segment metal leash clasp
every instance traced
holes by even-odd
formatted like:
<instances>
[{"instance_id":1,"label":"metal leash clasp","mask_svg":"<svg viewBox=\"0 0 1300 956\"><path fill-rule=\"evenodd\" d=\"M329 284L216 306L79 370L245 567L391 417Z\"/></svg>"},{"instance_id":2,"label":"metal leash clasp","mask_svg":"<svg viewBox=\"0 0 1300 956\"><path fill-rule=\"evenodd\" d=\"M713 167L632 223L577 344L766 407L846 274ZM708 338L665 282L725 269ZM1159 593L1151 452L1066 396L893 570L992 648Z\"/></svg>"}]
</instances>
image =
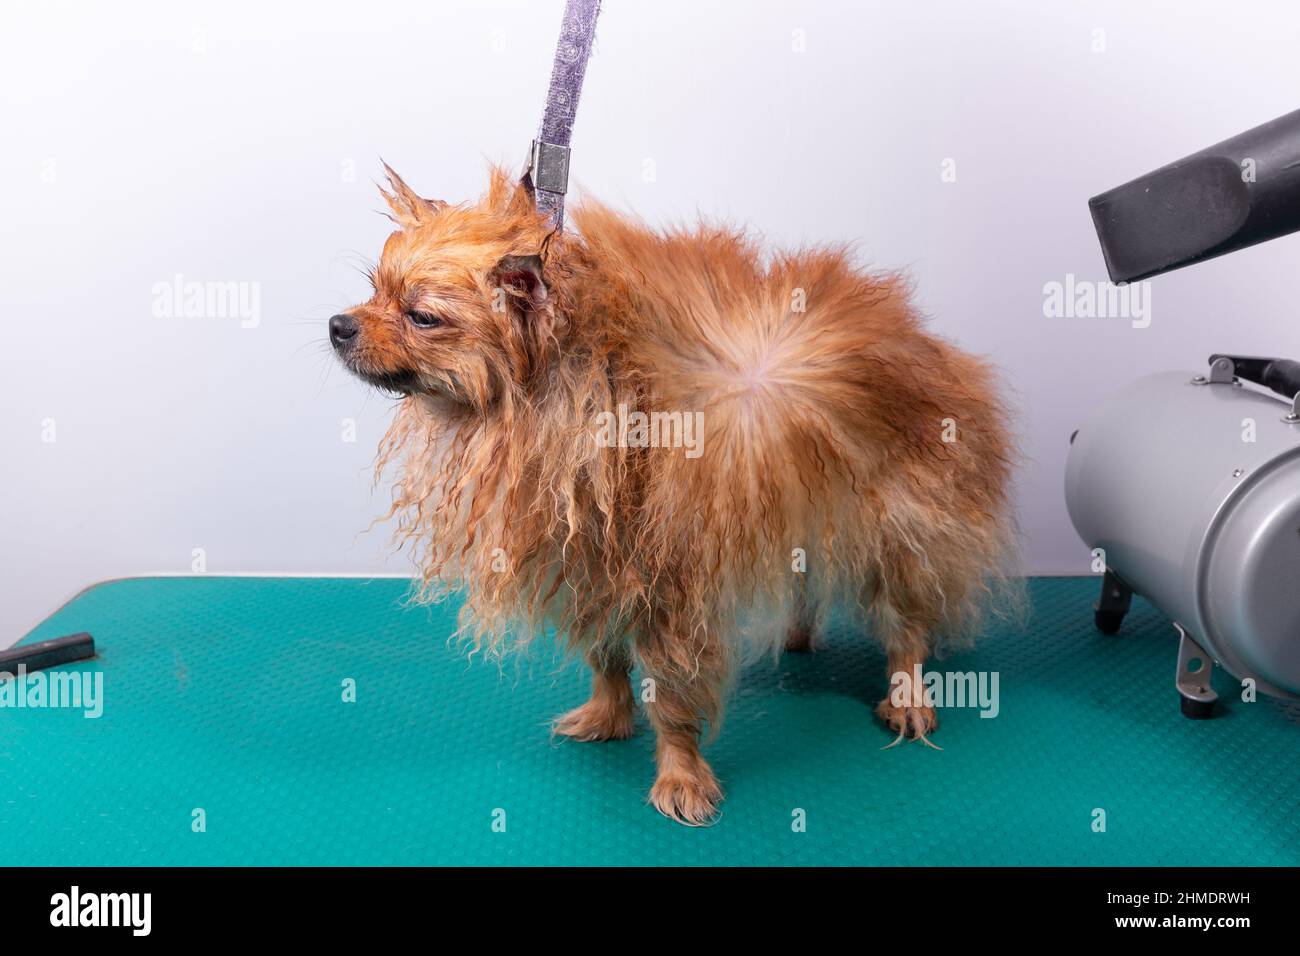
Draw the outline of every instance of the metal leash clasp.
<instances>
[{"instance_id":1,"label":"metal leash clasp","mask_svg":"<svg viewBox=\"0 0 1300 956\"><path fill-rule=\"evenodd\" d=\"M567 193L569 170L570 148L534 139L531 146L528 172L535 189L562 195Z\"/></svg>"}]
</instances>

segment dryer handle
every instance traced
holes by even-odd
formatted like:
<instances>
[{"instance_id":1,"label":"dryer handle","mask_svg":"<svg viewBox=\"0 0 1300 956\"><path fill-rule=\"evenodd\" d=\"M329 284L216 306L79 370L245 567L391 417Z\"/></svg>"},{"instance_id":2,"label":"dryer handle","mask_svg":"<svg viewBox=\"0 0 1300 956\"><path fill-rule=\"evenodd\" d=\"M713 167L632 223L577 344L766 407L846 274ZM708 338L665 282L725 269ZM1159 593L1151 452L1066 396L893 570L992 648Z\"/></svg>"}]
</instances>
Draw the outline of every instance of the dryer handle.
<instances>
[{"instance_id":1,"label":"dryer handle","mask_svg":"<svg viewBox=\"0 0 1300 956\"><path fill-rule=\"evenodd\" d=\"M1241 378L1264 387L1293 402L1300 394L1300 362L1285 359L1214 354L1210 358L1210 363L1226 358L1232 362L1234 367L1234 374Z\"/></svg>"}]
</instances>

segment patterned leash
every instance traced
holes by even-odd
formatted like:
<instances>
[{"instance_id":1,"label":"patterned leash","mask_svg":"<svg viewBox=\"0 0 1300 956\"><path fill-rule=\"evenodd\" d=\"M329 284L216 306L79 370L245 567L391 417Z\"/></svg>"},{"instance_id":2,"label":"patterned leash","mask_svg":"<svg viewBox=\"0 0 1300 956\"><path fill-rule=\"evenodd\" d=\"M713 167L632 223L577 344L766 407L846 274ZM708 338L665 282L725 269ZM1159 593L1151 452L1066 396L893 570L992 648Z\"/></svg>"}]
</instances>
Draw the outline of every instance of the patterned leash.
<instances>
[{"instance_id":1,"label":"patterned leash","mask_svg":"<svg viewBox=\"0 0 1300 956\"><path fill-rule=\"evenodd\" d=\"M583 80L594 40L600 0L567 0L548 91L545 111L538 137L533 140L528 165L523 178L524 183L533 189L538 209L548 214L555 231L562 230L564 220L564 201L568 186L571 137Z\"/></svg>"}]
</instances>

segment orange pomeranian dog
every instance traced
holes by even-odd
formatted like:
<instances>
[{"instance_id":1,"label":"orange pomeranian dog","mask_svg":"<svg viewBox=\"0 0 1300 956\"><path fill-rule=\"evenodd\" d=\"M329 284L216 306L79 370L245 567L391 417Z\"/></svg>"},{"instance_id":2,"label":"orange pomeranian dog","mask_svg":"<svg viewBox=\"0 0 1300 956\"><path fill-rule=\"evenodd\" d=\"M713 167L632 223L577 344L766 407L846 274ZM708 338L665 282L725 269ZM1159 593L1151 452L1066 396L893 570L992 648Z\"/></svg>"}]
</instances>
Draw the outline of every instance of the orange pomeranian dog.
<instances>
[{"instance_id":1,"label":"orange pomeranian dog","mask_svg":"<svg viewBox=\"0 0 1300 956\"><path fill-rule=\"evenodd\" d=\"M731 677L748 650L809 649L829 606L840 603L872 626L886 649L889 673L907 680L941 642L968 635L1005 574L1014 538L1007 500L1013 452L990 368L923 331L898 276L862 272L840 247L765 256L743 233L718 227L660 233L598 204L587 203L575 213L576 231L554 233L527 188L495 169L485 197L464 206L423 199L388 169L391 192L382 190L400 229L385 242L369 301L329 320L331 341L346 367L367 382L405 396L381 448L379 470L398 469L391 515L422 570L422 598L464 593L460 635L475 647L501 653L552 627L593 669L591 700L555 719L554 732L585 742L625 738L633 734L637 695L657 736L653 806L678 821L698 825L714 818L722 791L698 747L703 728L717 728ZM876 712L901 737L925 737L938 723L922 694L888 695ZM642 668L642 692L634 696L629 673Z\"/></svg>"}]
</instances>

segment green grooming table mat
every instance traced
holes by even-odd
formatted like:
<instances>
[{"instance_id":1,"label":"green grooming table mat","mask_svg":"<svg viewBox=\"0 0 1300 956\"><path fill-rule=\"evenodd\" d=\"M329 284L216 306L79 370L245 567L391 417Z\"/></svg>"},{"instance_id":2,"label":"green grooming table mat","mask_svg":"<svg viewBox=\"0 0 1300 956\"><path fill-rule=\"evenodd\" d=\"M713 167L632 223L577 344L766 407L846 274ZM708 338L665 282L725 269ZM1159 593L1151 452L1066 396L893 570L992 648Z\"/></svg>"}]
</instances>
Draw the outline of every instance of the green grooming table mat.
<instances>
[{"instance_id":1,"label":"green grooming table mat","mask_svg":"<svg viewBox=\"0 0 1300 956\"><path fill-rule=\"evenodd\" d=\"M1043 578L1030 581L1032 611L1026 626L992 626L976 648L930 665L932 669L999 672L1000 714L987 720L975 709L945 709L933 750L913 742L882 750L893 738L871 712L887 688L882 652L862 634L832 627L825 651L756 664L742 674L720 737L705 749L728 794L717 824L691 829L661 818L644 800L653 776L653 737L642 714L637 737L619 743L577 743L549 738L548 718L585 700L586 670L539 651L499 666L446 645L456 608L407 606L403 580L203 577L125 579L91 587L43 623L25 642L86 630L95 636L99 658L59 669L103 673L104 711L97 720L71 709L0 709L0 865L1298 865L1300 856L1300 709L1267 699L1247 704L1224 674L1219 716L1198 722L1182 717L1173 683L1177 640L1167 618L1138 600L1119 638L1097 634L1091 620L1098 579ZM348 679L356 682L355 703L343 700ZM1105 832L1094 831L1097 809L1105 812Z\"/></svg>"}]
</instances>

